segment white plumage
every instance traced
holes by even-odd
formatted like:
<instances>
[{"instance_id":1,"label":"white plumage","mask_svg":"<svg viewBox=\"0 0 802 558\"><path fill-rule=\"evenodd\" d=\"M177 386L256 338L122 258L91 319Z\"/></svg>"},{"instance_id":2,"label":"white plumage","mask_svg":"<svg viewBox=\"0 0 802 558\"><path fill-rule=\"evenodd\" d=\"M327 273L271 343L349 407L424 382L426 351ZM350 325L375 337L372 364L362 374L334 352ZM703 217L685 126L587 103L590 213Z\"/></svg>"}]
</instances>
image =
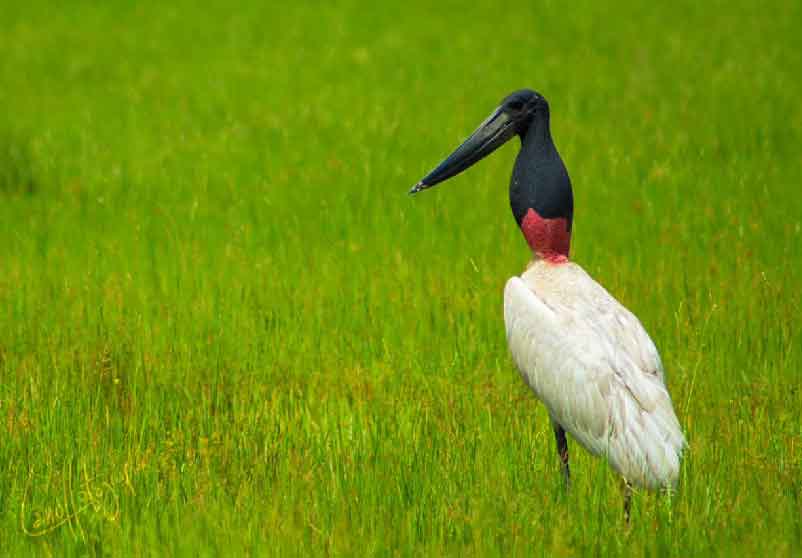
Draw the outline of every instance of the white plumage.
<instances>
[{"instance_id":1,"label":"white plumage","mask_svg":"<svg viewBox=\"0 0 802 558\"><path fill-rule=\"evenodd\" d=\"M547 408L552 420L566 430L591 453L607 457L610 463L629 483L646 488L674 486L679 473L679 464L685 441L664 382L663 366L655 346L637 318L617 301L579 266L571 262L555 263L536 259L522 276L510 278L505 287L504 313L508 342L513 358L523 378Z\"/></svg>"}]
</instances>

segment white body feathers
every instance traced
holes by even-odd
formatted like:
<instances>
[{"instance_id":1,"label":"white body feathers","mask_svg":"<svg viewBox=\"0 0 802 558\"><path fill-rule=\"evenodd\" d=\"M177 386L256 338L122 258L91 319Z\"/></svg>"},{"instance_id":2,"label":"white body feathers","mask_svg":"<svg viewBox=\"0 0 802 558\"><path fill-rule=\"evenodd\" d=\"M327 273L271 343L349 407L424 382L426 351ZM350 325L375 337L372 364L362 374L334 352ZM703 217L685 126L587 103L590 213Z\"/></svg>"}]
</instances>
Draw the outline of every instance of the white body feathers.
<instances>
[{"instance_id":1,"label":"white body feathers","mask_svg":"<svg viewBox=\"0 0 802 558\"><path fill-rule=\"evenodd\" d=\"M619 303L580 267L572 262L557 264L537 259L522 276L511 278L506 284L504 310L508 343L514 360L523 378L547 408L552 420L560 425L591 453L607 457L612 467L635 486L654 488L675 485L679 472L679 464L685 441L664 382L664 373L657 349L637 318Z\"/></svg>"}]
</instances>

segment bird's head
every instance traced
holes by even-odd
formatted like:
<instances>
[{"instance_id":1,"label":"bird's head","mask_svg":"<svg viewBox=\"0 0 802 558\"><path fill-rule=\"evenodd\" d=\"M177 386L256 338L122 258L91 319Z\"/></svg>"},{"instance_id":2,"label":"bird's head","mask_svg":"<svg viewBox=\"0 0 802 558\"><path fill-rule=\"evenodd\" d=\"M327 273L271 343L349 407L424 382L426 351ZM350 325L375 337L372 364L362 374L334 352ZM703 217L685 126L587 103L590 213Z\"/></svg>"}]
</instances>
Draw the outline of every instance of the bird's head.
<instances>
[{"instance_id":1,"label":"bird's head","mask_svg":"<svg viewBox=\"0 0 802 558\"><path fill-rule=\"evenodd\" d=\"M513 92L503 99L501 103L459 147L411 189L409 194L414 194L446 180L460 173L491 153L516 135L524 136L532 124L539 119L548 119L548 103L542 95L527 88Z\"/></svg>"}]
</instances>

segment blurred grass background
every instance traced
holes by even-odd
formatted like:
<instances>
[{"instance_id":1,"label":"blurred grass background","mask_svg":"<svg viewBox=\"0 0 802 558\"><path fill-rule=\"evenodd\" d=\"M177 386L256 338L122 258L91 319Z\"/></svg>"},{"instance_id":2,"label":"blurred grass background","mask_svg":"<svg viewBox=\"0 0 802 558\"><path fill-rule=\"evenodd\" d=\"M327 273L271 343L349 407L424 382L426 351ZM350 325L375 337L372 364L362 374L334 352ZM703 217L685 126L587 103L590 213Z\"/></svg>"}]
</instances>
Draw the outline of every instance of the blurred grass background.
<instances>
[{"instance_id":1,"label":"blurred grass background","mask_svg":"<svg viewBox=\"0 0 802 558\"><path fill-rule=\"evenodd\" d=\"M595 2L376 4L353 2L240 3L0 2L0 465L0 554L57 556L214 555L798 555L802 547L802 428L800 294L802 275L802 38L802 3L790 1L602 5ZM502 286L529 258L508 208L507 189L514 143L450 183L412 199L405 192L479 123L506 93L522 87L534 87L551 101L553 134L573 179L576 205L572 257L639 316L662 352L673 398L690 443L679 490L670 499L638 494L631 528L625 528L615 479L605 464L575 449L575 483L563 494L547 416L520 379L506 351L501 305Z\"/></svg>"}]
</instances>

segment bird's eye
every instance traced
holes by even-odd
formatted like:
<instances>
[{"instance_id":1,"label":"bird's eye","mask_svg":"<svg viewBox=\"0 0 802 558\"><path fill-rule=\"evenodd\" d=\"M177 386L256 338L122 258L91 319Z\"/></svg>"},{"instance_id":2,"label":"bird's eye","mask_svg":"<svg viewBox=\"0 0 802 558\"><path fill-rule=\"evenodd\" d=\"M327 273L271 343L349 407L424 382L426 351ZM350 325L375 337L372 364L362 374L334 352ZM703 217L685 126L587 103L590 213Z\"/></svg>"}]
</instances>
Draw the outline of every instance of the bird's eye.
<instances>
[{"instance_id":1,"label":"bird's eye","mask_svg":"<svg viewBox=\"0 0 802 558\"><path fill-rule=\"evenodd\" d=\"M521 110L524 106L524 103L521 101L516 101L511 101L508 106L513 110L517 111Z\"/></svg>"}]
</instances>

